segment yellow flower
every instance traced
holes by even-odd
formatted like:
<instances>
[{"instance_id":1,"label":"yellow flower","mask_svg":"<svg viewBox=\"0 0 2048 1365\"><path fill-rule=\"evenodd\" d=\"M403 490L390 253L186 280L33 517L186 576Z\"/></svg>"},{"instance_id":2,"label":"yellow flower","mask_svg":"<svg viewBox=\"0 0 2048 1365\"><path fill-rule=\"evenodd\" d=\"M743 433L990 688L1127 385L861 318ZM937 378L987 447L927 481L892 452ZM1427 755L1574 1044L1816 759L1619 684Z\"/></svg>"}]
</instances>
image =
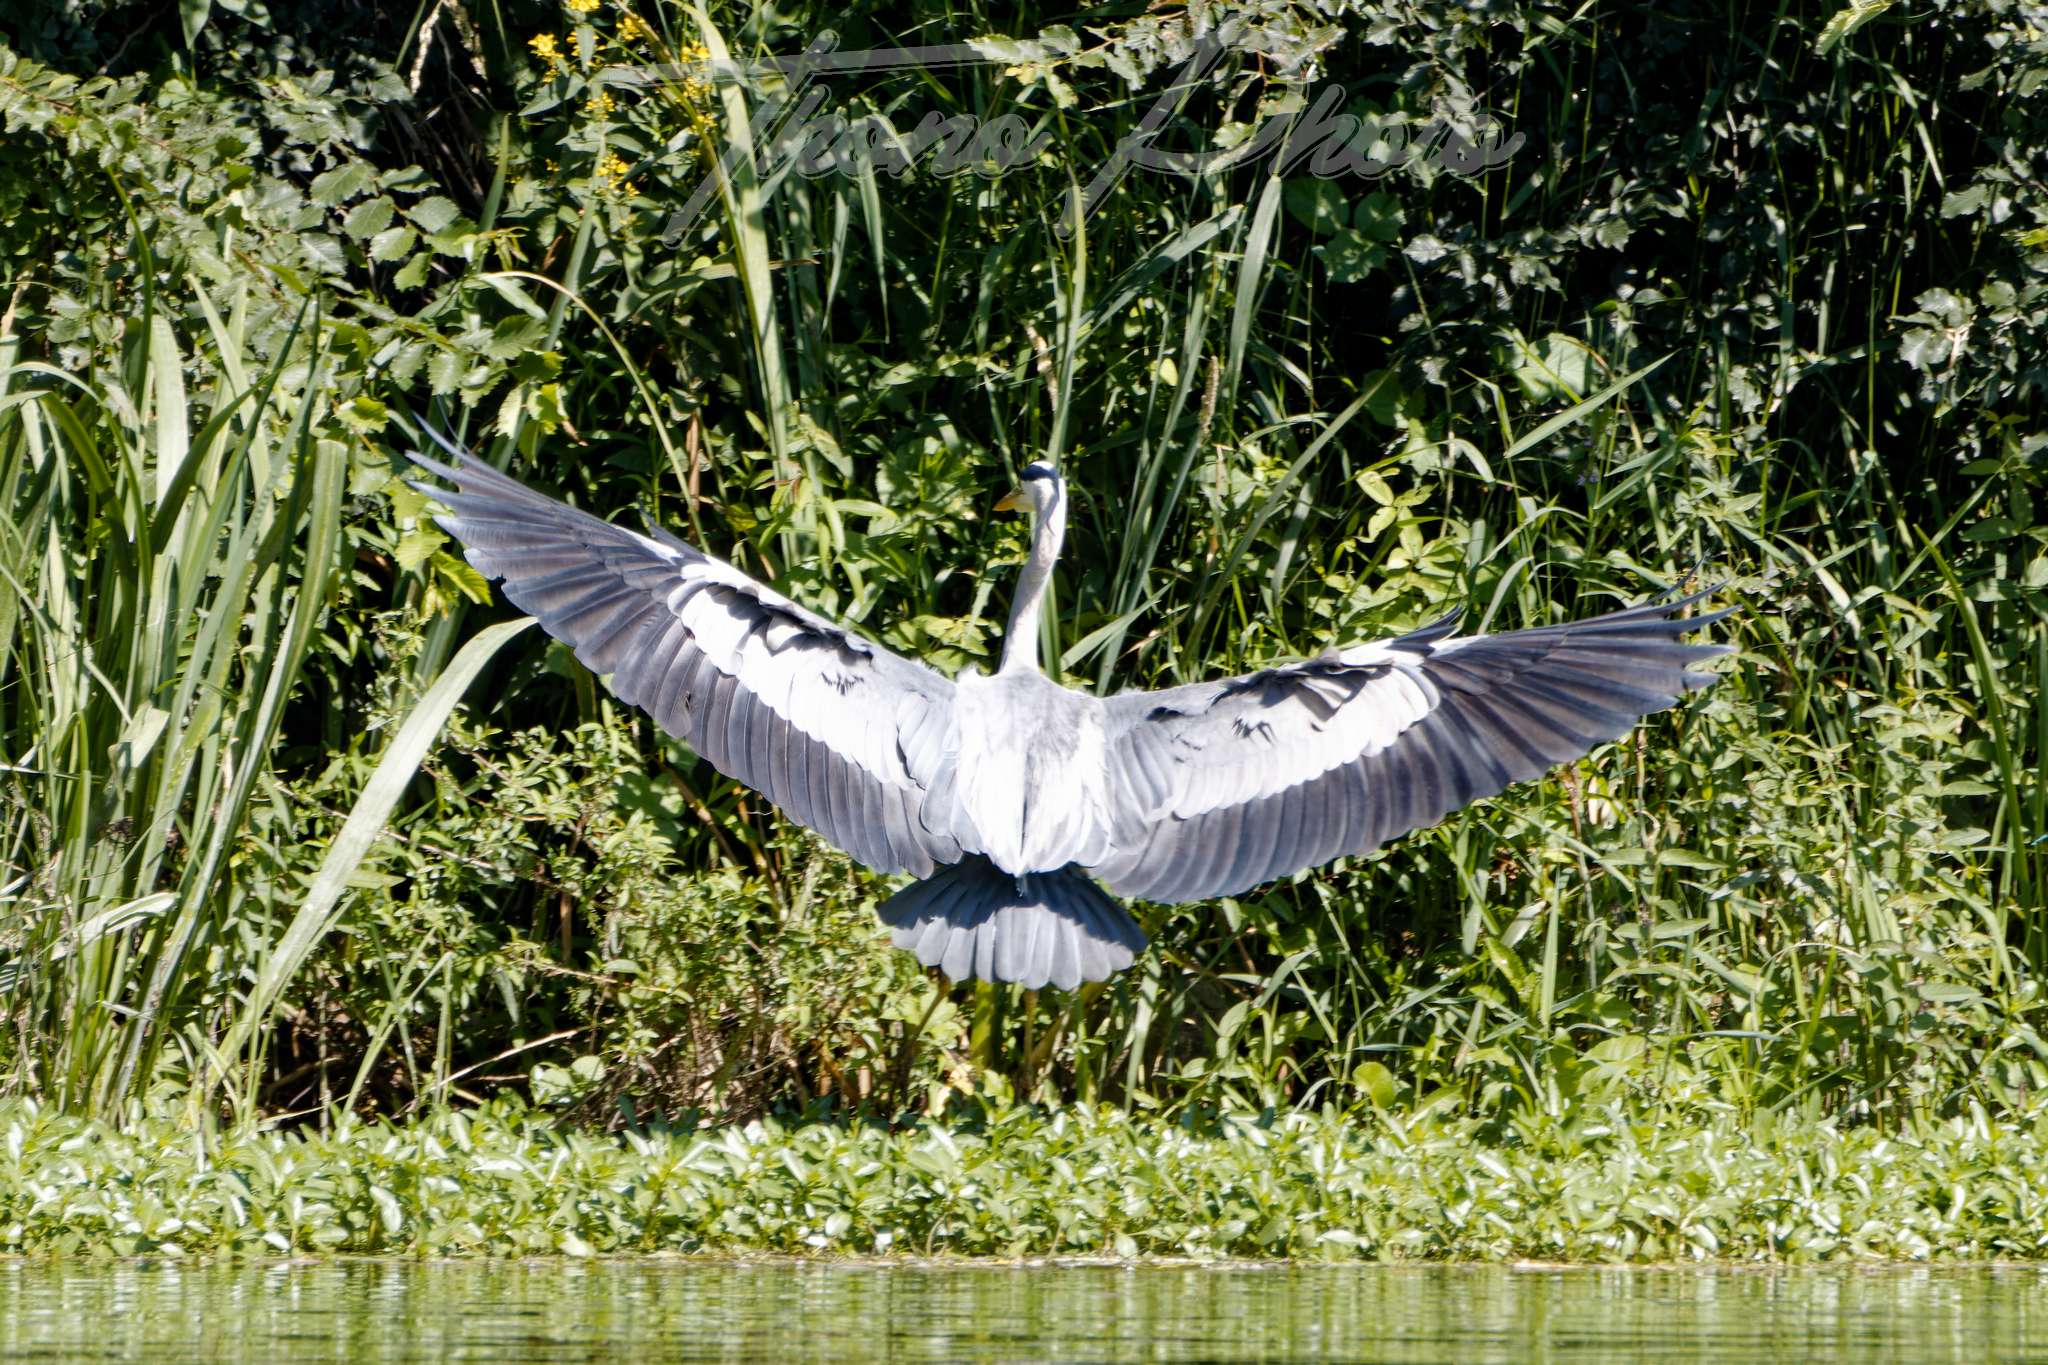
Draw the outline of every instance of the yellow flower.
<instances>
[{"instance_id":1,"label":"yellow flower","mask_svg":"<svg viewBox=\"0 0 2048 1365\"><path fill-rule=\"evenodd\" d=\"M540 34L529 40L529 47L536 56L552 64L560 64L561 57L556 36L551 34Z\"/></svg>"},{"instance_id":2,"label":"yellow flower","mask_svg":"<svg viewBox=\"0 0 2048 1365\"><path fill-rule=\"evenodd\" d=\"M654 30L637 16L631 13L625 13L620 18L617 30L618 38L624 42L635 42L645 39L652 39L656 36Z\"/></svg>"},{"instance_id":3,"label":"yellow flower","mask_svg":"<svg viewBox=\"0 0 2048 1365\"><path fill-rule=\"evenodd\" d=\"M606 152L595 165L596 175L604 181L605 188L617 194L628 197L636 196L640 190L635 182L627 181L625 177L630 168L629 164L612 152Z\"/></svg>"},{"instance_id":4,"label":"yellow flower","mask_svg":"<svg viewBox=\"0 0 2048 1365\"><path fill-rule=\"evenodd\" d=\"M615 109L615 102L609 92L601 90L594 93L585 105L585 113L593 117L605 117Z\"/></svg>"},{"instance_id":5,"label":"yellow flower","mask_svg":"<svg viewBox=\"0 0 2048 1365\"><path fill-rule=\"evenodd\" d=\"M711 83L695 73L681 77L680 91L684 99L692 103L702 100L711 93ZM686 68L710 61L710 55L707 47L700 43L691 43L677 49L675 66Z\"/></svg>"},{"instance_id":6,"label":"yellow flower","mask_svg":"<svg viewBox=\"0 0 2048 1365\"><path fill-rule=\"evenodd\" d=\"M587 15L596 11L601 6L602 0L564 0L566 8L579 15Z\"/></svg>"}]
</instances>

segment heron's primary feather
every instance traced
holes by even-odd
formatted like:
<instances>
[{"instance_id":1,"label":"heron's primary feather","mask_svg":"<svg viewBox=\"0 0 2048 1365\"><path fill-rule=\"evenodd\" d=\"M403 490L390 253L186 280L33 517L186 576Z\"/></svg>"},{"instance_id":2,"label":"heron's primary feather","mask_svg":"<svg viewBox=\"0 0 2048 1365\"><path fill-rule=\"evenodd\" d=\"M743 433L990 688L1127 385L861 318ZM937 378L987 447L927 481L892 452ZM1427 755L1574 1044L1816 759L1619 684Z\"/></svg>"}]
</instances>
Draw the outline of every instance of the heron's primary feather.
<instances>
[{"instance_id":1,"label":"heron's primary feather","mask_svg":"<svg viewBox=\"0 0 2048 1365\"><path fill-rule=\"evenodd\" d=\"M1124 779L1117 788L1136 808L1147 834L1092 867L1118 893L1167 902L1227 895L1346 854L1362 853L1624 734L1644 716L1715 680L1689 666L1727 652L1726 646L1681 644L1679 637L1727 615L1683 616L1701 594L1550 627L1462 638L1449 636L1449 619L1408 635L1230 679L1112 697L1106 702L1109 742Z\"/></svg>"},{"instance_id":2,"label":"heron's primary feather","mask_svg":"<svg viewBox=\"0 0 2048 1365\"><path fill-rule=\"evenodd\" d=\"M666 534L641 535L545 497L463 452L452 467L416 454L411 458L458 490L423 489L452 510L438 520L464 545L469 562L564 642L627 703L638 705L717 768L752 788L871 868L924 875L962 856L950 819L927 819L925 786L951 744L953 682L815 614L730 566Z\"/></svg>"}]
</instances>

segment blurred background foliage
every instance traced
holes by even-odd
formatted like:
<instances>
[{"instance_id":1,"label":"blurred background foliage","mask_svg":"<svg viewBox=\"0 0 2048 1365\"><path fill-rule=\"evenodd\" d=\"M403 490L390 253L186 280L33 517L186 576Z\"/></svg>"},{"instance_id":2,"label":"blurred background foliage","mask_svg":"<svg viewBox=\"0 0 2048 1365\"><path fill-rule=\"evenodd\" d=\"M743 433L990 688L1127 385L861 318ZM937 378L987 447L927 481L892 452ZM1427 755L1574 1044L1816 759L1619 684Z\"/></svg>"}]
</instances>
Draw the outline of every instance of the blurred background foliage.
<instances>
[{"instance_id":1,"label":"blurred background foliage","mask_svg":"<svg viewBox=\"0 0 2048 1365\"><path fill-rule=\"evenodd\" d=\"M2023 1101L2044 1083L2048 529L2034 514L2048 460L2048 16L2010 0L1754 5L1317 0L991 11L937 0L770 6L496 0L132 3L29 0L0 49L0 873L0 1086L105 1115L174 1092L250 1114L400 1113L507 1092L594 1124L848 1103L896 1114L975 1094L1193 1107L1444 1109L1528 1125L1677 1110L1824 1114L1894 1126ZM398 481L412 421L441 423L522 477L610 516L645 510L813 606L951 668L991 661L1025 529L985 510L1028 459L1057 455L1075 483L1075 520L1050 632L1070 681L1109 689L1188 679L1409 627L1456 603L1501 629L1596 612L1703 574L1739 604L1723 685L1619 744L1387 849L1221 903L1138 909L1156 949L1115 981L1071 995L952 985L888 948L871 908L888 890L655 731L536 632L470 639L507 612ZM896 173L870 137L829 176L735 177L672 242L663 233L764 96L662 64L795 53L829 27L845 49L979 40L988 64L828 80L844 118L1012 117L1045 144L1025 166ZM1191 178L1134 170L1071 237L1055 230L1205 34L1228 45L1167 121L1159 146L1227 150L1328 92L1392 169L1372 180L1249 158ZM1468 170L1436 128L1513 153Z\"/></svg>"}]
</instances>

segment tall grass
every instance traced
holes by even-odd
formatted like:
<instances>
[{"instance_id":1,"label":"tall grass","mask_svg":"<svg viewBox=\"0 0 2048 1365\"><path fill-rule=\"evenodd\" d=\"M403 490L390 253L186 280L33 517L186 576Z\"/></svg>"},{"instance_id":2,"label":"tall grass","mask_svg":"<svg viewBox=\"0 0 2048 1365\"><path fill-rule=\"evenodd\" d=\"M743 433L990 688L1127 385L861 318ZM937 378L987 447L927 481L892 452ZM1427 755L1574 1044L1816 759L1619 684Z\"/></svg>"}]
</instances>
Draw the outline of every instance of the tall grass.
<instances>
[{"instance_id":1,"label":"tall grass","mask_svg":"<svg viewBox=\"0 0 2048 1365\"><path fill-rule=\"evenodd\" d=\"M246 349L239 311L224 318L200 295L216 382L191 394L170 304L149 291L119 366L87 382L43 361L16 361L0 374L0 497L11 513L0 533L0 733L8 738L0 837L15 875L1 891L13 1086L71 1108L114 1113L165 1072L233 1083L232 1058L260 1035L309 927L283 922L301 890L235 873L251 843L291 838L273 765L287 711L338 585L345 450L313 434L326 391L318 321L307 307L282 356L268 362ZM397 794L373 783L365 795L366 833L340 841L308 888L315 921L330 907ZM410 745L401 731L399 789L476 664L465 661L426 699ZM253 984L221 968L263 963ZM470 654L489 656L502 627Z\"/></svg>"},{"instance_id":2,"label":"tall grass","mask_svg":"<svg viewBox=\"0 0 2048 1365\"><path fill-rule=\"evenodd\" d=\"M262 368L188 397L176 335L150 300L117 372L100 375L96 389L41 361L19 362L4 377L9 405L0 456L0 488L14 513L1 545L11 612L4 728L11 741L4 838L21 873L10 889L18 992L11 996L23 1082L66 1104L108 1108L169 1049L203 1046L203 1035L184 1025L219 934L264 917L246 885L226 874L335 571L341 456L318 448L302 420L275 431L269 410L279 376ZM231 364L245 361L230 323L216 337Z\"/></svg>"}]
</instances>

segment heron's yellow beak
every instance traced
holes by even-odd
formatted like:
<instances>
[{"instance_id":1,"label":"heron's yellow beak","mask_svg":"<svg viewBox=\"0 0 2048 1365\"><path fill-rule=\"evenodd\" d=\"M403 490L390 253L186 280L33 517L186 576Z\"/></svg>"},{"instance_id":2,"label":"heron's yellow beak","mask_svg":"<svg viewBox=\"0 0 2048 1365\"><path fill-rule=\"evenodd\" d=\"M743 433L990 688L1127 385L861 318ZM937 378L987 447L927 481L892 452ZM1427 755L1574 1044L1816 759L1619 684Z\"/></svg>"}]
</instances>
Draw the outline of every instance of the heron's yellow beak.
<instances>
[{"instance_id":1,"label":"heron's yellow beak","mask_svg":"<svg viewBox=\"0 0 2048 1365\"><path fill-rule=\"evenodd\" d=\"M995 510L1002 512L1013 511L1025 505L1022 488L1011 491L999 499L994 505Z\"/></svg>"}]
</instances>

